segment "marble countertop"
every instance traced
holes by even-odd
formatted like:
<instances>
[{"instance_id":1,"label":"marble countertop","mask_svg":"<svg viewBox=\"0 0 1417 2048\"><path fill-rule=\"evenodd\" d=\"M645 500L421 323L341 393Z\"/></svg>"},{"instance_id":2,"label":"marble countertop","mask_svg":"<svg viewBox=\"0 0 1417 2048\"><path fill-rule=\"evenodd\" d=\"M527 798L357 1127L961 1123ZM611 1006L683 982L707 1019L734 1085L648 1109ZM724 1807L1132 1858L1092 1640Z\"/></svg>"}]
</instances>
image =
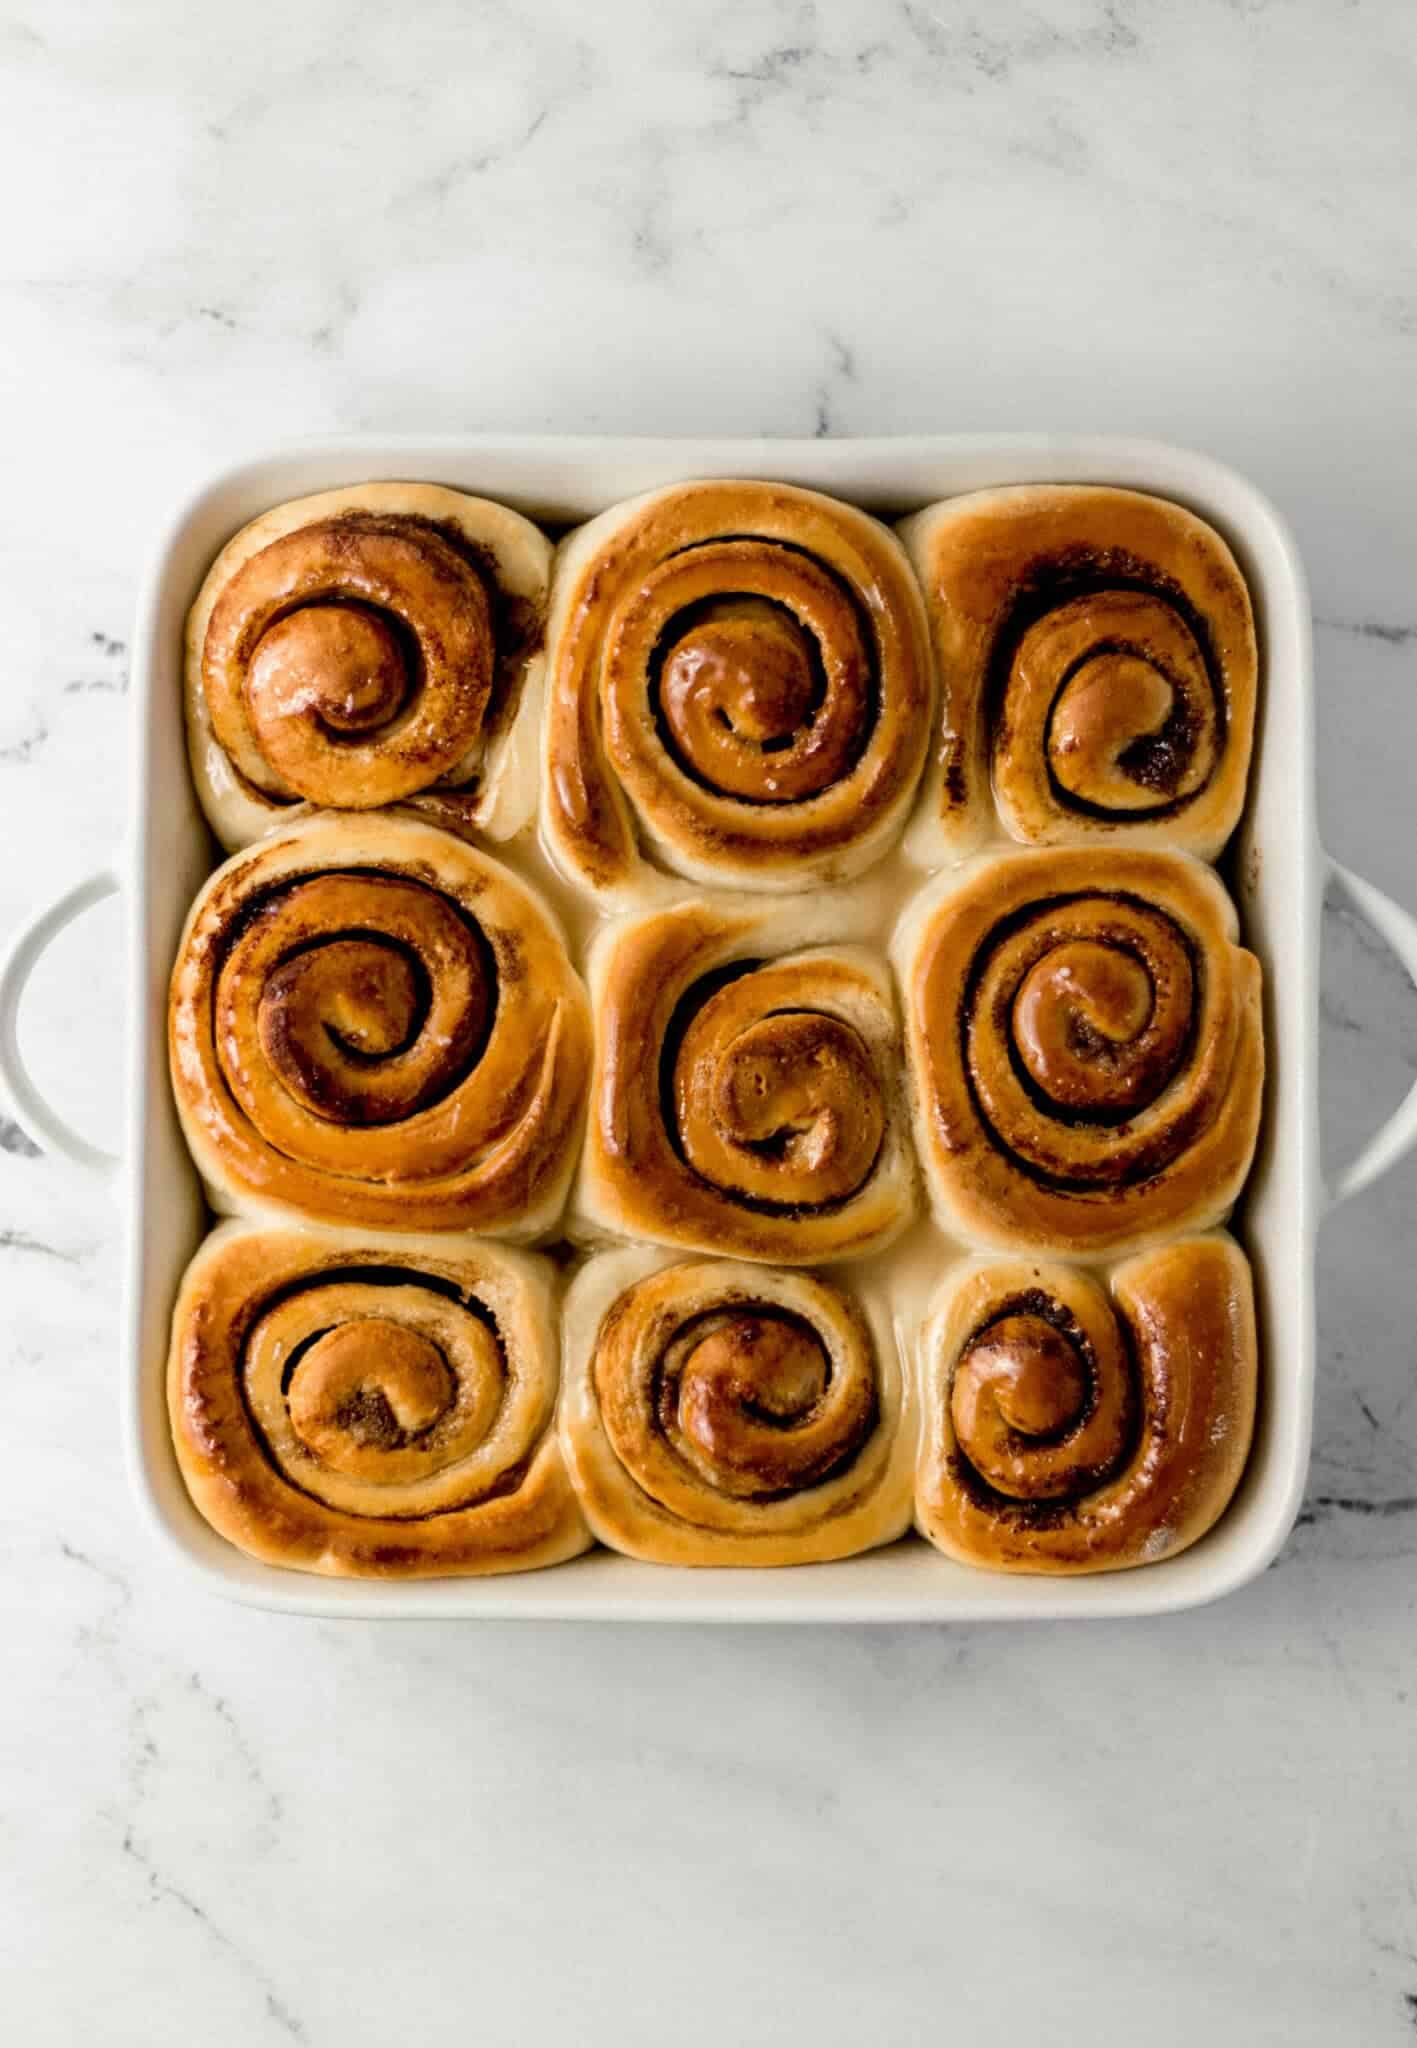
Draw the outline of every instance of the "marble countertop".
<instances>
[{"instance_id":1,"label":"marble countertop","mask_svg":"<svg viewBox=\"0 0 1417 2048\"><path fill-rule=\"evenodd\" d=\"M0 930L123 834L126 648L137 570L168 507L202 469L256 444L352 427L816 433L1051 426L1151 433L1202 446L1249 472L1290 515L1308 559L1318 620L1321 824L1336 854L1417 905L1412 766L1417 743L1417 20L1402 0L935 4L768 0L593 8L567 0L227 7L22 0L0 22L0 169L12 200L0 249L1 565L7 684L0 698ZM1417 1166L1410 1162L1326 1223L1320 1248L1320 1378L1313 1476L1299 1528L1275 1568L1222 1606L1164 1622L976 1630L721 1631L324 1624L226 1608L169 1576L134 1518L116 1440L117 1221L97 1194L0 1121L0 1277L10 1475L3 1495L5 1680L0 1687L0 1952L7 2037L26 2044L350 2044L497 2038L632 2042L1074 2041L1383 2046L1417 2039L1417 1358L1413 1310ZM1378 941L1334 903L1324 932L1324 1148L1340 1163L1417 1074L1417 997ZM116 1129L117 919L101 911L71 933L37 976L24 1027L39 1078L94 1137Z\"/></svg>"}]
</instances>

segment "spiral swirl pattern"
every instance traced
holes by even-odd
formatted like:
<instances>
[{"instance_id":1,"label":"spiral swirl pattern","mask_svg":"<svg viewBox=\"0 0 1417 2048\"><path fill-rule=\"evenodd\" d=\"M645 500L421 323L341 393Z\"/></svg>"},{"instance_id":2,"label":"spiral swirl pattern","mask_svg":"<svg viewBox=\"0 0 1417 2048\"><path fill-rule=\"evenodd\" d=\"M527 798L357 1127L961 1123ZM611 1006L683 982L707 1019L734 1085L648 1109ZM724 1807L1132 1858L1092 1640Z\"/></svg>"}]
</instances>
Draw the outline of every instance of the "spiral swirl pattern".
<instances>
[{"instance_id":1,"label":"spiral swirl pattern","mask_svg":"<svg viewBox=\"0 0 1417 2048\"><path fill-rule=\"evenodd\" d=\"M899 1073L899 1035L885 966L859 945L809 943L827 924L804 911L682 905L625 921L604 938L590 965L598 1038L596 1088L575 1206L593 1227L666 1243L797 1265L840 1258L882 1245L903 1227L914 1207L914 1178Z\"/></svg>"},{"instance_id":2,"label":"spiral swirl pattern","mask_svg":"<svg viewBox=\"0 0 1417 2048\"><path fill-rule=\"evenodd\" d=\"M567 1481L553 1426L558 1377L550 1269L544 1262L485 1246L228 1223L213 1234L192 1263L178 1298L169 1368L169 1407L179 1462L193 1502L223 1537L270 1563L344 1577L498 1572L554 1563L586 1548L589 1538Z\"/></svg>"},{"instance_id":3,"label":"spiral swirl pattern","mask_svg":"<svg viewBox=\"0 0 1417 2048\"><path fill-rule=\"evenodd\" d=\"M594 893L624 902L654 894L652 862L677 875L753 889L785 889L859 873L900 831L924 762L933 687L924 611L907 562L895 539L864 514L817 494L781 485L735 482L679 485L620 506L590 523L564 548L556 570L549 641L550 692L546 736L545 828L551 848L568 876Z\"/></svg>"},{"instance_id":4,"label":"spiral swirl pattern","mask_svg":"<svg viewBox=\"0 0 1417 2048\"><path fill-rule=\"evenodd\" d=\"M907 1041L917 1099L917 1136L944 1227L988 1244L1101 1255L1180 1228L1204 1226L1223 1215L1248 1170L1258 1128L1263 1072L1258 963L1237 946L1234 908L1211 873L1183 856L1148 853L1099 855L1077 848L1052 855L1012 854L984 860L965 881L940 887L914 909L896 952L907 993Z\"/></svg>"},{"instance_id":5,"label":"spiral swirl pattern","mask_svg":"<svg viewBox=\"0 0 1417 2048\"><path fill-rule=\"evenodd\" d=\"M195 904L174 971L170 1011L172 1079L190 1146L221 1207L274 1204L323 1218L397 1228L471 1228L530 1238L555 1221L572 1170L591 1055L586 1001L551 919L525 884L457 838L411 820L316 817L237 856L213 877Z\"/></svg>"},{"instance_id":6,"label":"spiral swirl pattern","mask_svg":"<svg viewBox=\"0 0 1417 2048\"><path fill-rule=\"evenodd\" d=\"M924 1433L917 1484L917 1522L931 1542L963 1562L1006 1570L1062 1573L1095 1572L1146 1563L1181 1550L1211 1527L1235 1491L1248 1452L1255 1410L1257 1357L1251 1277L1244 1257L1228 1238L1216 1233L1167 1245L1115 1268L1107 1292L1092 1277L1063 1265L999 1261L960 1268L945 1281L925 1327L922 1349Z\"/></svg>"},{"instance_id":7,"label":"spiral swirl pattern","mask_svg":"<svg viewBox=\"0 0 1417 2048\"><path fill-rule=\"evenodd\" d=\"M924 586L944 689L942 740L920 826L921 850L963 850L987 833L994 805L1005 832L1024 843L1055 844L1103 837L1177 847L1213 859L1233 829L1244 801L1256 700L1258 659L1251 603L1243 576L1221 536L1180 506L1133 492L1077 486L1029 486L963 496L917 514L900 529Z\"/></svg>"},{"instance_id":8,"label":"spiral swirl pattern","mask_svg":"<svg viewBox=\"0 0 1417 2048\"><path fill-rule=\"evenodd\" d=\"M287 817L297 802L360 811L436 793L436 804L457 809L459 819L506 837L529 816L534 779L512 759L520 713L535 720L550 551L538 529L503 507L430 486L370 485L281 506L235 536L211 570L189 620L187 699L190 749L199 792L223 843L238 847ZM522 734L519 752L529 756L535 736Z\"/></svg>"},{"instance_id":9,"label":"spiral swirl pattern","mask_svg":"<svg viewBox=\"0 0 1417 2048\"><path fill-rule=\"evenodd\" d=\"M900 1372L887 1328L845 1292L813 1278L723 1261L677 1265L635 1249L596 1258L574 1282L566 1305L567 1385L560 1430L573 1481L594 1532L610 1546L657 1563L773 1565L845 1556L900 1535L908 1519L912 1445L902 1417Z\"/></svg>"}]
</instances>

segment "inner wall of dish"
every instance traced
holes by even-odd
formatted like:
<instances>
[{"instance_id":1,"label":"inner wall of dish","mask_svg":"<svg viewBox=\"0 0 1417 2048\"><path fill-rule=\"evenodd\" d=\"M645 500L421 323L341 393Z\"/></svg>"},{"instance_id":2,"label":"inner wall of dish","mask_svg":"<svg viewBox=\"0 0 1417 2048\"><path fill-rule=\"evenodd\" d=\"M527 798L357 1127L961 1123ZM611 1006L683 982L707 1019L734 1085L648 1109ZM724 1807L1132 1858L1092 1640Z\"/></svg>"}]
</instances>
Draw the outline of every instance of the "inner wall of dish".
<instances>
[{"instance_id":1,"label":"inner wall of dish","mask_svg":"<svg viewBox=\"0 0 1417 2048\"><path fill-rule=\"evenodd\" d=\"M601 1552L554 1572L509 1580L393 1586L303 1584L233 1551L196 1516L174 1467L161 1386L170 1308L180 1275L209 1222L171 1103L166 1076L166 984L190 899L222 856L190 790L181 713L181 636L186 609L215 552L238 526L279 500L343 483L414 477L497 498L557 533L634 492L689 476L762 474L829 491L890 520L957 492L1018 481L1113 482L1185 502L1229 539L1251 586L1261 644L1261 693L1247 814L1218 868L1240 909L1244 939L1263 960L1270 1067L1260 1151L1233 1228L1254 1260L1261 1324L1261 1407L1256 1441L1239 1494L1215 1530L1181 1557L1113 1578L1046 1582L1001 1578L952 1564L916 1541L806 1573L772 1574L794 1609L875 1612L987 1613L1132 1611L1184 1605L1247 1575L1288 1528L1305 1455L1309 1398L1313 1141L1313 973L1316 908L1304 601L1282 539L1245 485L1178 451L1143 450L1127 463L1121 445L1015 443L940 445L833 443L699 447L672 445L345 447L253 466L207 491L180 523L160 565L138 638L139 801L132 914L135 1012L149 1027L137 1036L131 1120L135 1422L141 1474L166 1532L234 1589L295 1607L379 1611L546 1611L562 1607L556 1582L598 1580L610 1605L711 1607L720 1574L644 1568ZM598 918L568 889L539 846L524 838L493 851L545 889L579 954ZM918 1224L892 1260L913 1294L929 1285L951 1247L931 1223ZM903 891L919 888L922 873L894 853L859 884L886 928ZM771 1612L774 1595L757 1592L750 1605ZM741 1606L743 1574L733 1574L733 1604Z\"/></svg>"}]
</instances>

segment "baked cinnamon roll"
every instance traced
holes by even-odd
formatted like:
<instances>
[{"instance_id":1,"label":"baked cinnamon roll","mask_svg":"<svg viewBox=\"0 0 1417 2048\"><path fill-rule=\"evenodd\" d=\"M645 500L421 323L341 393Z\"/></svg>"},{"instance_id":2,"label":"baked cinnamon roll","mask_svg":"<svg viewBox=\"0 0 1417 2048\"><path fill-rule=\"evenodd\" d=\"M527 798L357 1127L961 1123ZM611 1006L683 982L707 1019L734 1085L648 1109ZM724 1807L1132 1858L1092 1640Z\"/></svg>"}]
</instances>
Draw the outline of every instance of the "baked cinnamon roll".
<instances>
[{"instance_id":1,"label":"baked cinnamon roll","mask_svg":"<svg viewBox=\"0 0 1417 2048\"><path fill-rule=\"evenodd\" d=\"M189 916L172 977L169 1025L172 1082L188 1145L218 1210L285 1209L328 1221L407 1230L468 1229L527 1240L550 1230L559 1215L578 1147L591 1061L588 1004L554 921L533 890L496 861L451 834L408 817L318 814L237 854L206 883Z\"/></svg>"},{"instance_id":2,"label":"baked cinnamon roll","mask_svg":"<svg viewBox=\"0 0 1417 2048\"><path fill-rule=\"evenodd\" d=\"M273 508L236 534L213 563L187 621L185 694L190 762L199 797L216 836L232 851L291 819L300 806L363 810L409 801L502 840L529 820L536 801L536 735L544 673L543 640L551 548L536 526L503 506L429 484L376 483L318 494Z\"/></svg>"},{"instance_id":3,"label":"baked cinnamon roll","mask_svg":"<svg viewBox=\"0 0 1417 2048\"><path fill-rule=\"evenodd\" d=\"M933 689L928 637L920 595L898 540L866 514L811 491L773 483L716 481L670 486L611 509L572 535L557 555L549 627L543 830L556 861L570 879L605 902L625 906L659 896L655 872L751 890L798 889L859 874L898 837L927 753Z\"/></svg>"},{"instance_id":4,"label":"baked cinnamon roll","mask_svg":"<svg viewBox=\"0 0 1417 2048\"><path fill-rule=\"evenodd\" d=\"M918 1528L940 1550L964 1563L1005 1571L1075 1574L1121 1569L1176 1555L1210 1530L1235 1493L1250 1448L1256 1403L1257 1351L1252 1283L1246 1258L1228 1237L1216 1233L1165 1244L1113 1268L1106 1283L1065 1265L1011 1260L970 1262L946 1278L922 1334L920 1375L924 1413L916 1505Z\"/></svg>"},{"instance_id":5,"label":"baked cinnamon roll","mask_svg":"<svg viewBox=\"0 0 1417 2048\"><path fill-rule=\"evenodd\" d=\"M634 1557L666 1564L776 1566L842 1558L897 1538L908 1527L915 1437L903 1405L901 1373L888 1321L841 1288L810 1276L726 1261L685 1262L637 1248L603 1254L584 1268L569 1288L564 1314L565 1376L560 1422L565 1457L588 1521L601 1542Z\"/></svg>"},{"instance_id":6,"label":"baked cinnamon roll","mask_svg":"<svg viewBox=\"0 0 1417 2048\"><path fill-rule=\"evenodd\" d=\"M929 507L899 528L925 590L943 694L941 726L912 847L927 860L969 849L989 832L995 810L1006 833L1023 843L1050 844L1096 840L1177 847L1213 859L1235 826L1245 799L1259 669L1252 609L1246 582L1228 546L1212 528L1177 504L1127 490L1070 485L1013 487L975 493Z\"/></svg>"},{"instance_id":7,"label":"baked cinnamon roll","mask_svg":"<svg viewBox=\"0 0 1417 2048\"><path fill-rule=\"evenodd\" d=\"M569 1487L554 1425L558 1370L553 1269L548 1261L460 1237L404 1237L231 1222L213 1232L187 1268L174 1313L168 1377L169 1413L178 1463L195 1507L222 1537L267 1564L336 1576L377 1578L510 1572L554 1564L586 1550L591 1538Z\"/></svg>"},{"instance_id":8,"label":"baked cinnamon roll","mask_svg":"<svg viewBox=\"0 0 1417 2048\"><path fill-rule=\"evenodd\" d=\"M899 1233L915 1207L915 1179L893 991L885 964L862 946L838 942L845 911L804 905L779 908L741 898L685 904L625 919L604 933L591 954L589 976L597 1039L596 1082L574 1209L579 1227L762 1261L799 1265L832 1261L877 1248Z\"/></svg>"},{"instance_id":9,"label":"baked cinnamon roll","mask_svg":"<svg viewBox=\"0 0 1417 2048\"><path fill-rule=\"evenodd\" d=\"M906 912L892 950L902 985L918 1147L941 1227L982 1245L1097 1257L1220 1220L1238 1193L1253 1155L1260 1114L1264 1065L1258 961L1238 945L1235 909L1213 872L1183 854L1077 849L985 856L962 875L942 877Z\"/></svg>"}]
</instances>

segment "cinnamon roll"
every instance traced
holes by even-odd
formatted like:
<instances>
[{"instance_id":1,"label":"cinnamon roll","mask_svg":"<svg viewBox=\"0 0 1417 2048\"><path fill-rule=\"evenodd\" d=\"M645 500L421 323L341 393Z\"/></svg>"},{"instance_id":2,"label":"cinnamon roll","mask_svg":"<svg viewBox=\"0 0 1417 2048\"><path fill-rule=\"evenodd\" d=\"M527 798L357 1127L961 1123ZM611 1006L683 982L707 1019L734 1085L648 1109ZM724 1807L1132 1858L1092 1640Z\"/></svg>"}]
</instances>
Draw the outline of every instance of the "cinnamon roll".
<instances>
[{"instance_id":1,"label":"cinnamon roll","mask_svg":"<svg viewBox=\"0 0 1417 2048\"><path fill-rule=\"evenodd\" d=\"M553 919L528 884L454 835L409 817L317 814L235 855L204 886L187 921L172 978L168 1027L173 1085L186 1139L218 1210L276 1207L325 1220L396 1229L468 1229L530 1239L556 1223L574 1165L591 1063L588 1004Z\"/></svg>"},{"instance_id":2,"label":"cinnamon roll","mask_svg":"<svg viewBox=\"0 0 1417 2048\"><path fill-rule=\"evenodd\" d=\"M898 540L864 512L783 483L714 481L672 485L609 510L572 535L558 554L552 588L542 828L556 861L573 883L619 906L656 897L655 868L704 883L755 889L798 889L859 874L899 835L925 760L933 690L928 636L920 594Z\"/></svg>"},{"instance_id":3,"label":"cinnamon roll","mask_svg":"<svg viewBox=\"0 0 1417 2048\"><path fill-rule=\"evenodd\" d=\"M603 935L592 953L589 975L597 1039L595 1086L574 1211L580 1227L762 1261L798 1265L836 1260L879 1247L900 1232L915 1207L915 1181L893 993L885 964L859 945L838 942L844 913L803 905L780 909L741 899L691 903L626 919Z\"/></svg>"},{"instance_id":4,"label":"cinnamon roll","mask_svg":"<svg viewBox=\"0 0 1417 2048\"><path fill-rule=\"evenodd\" d=\"M1257 1138L1263 1078L1259 964L1238 945L1235 909L1212 872L1184 854L1076 849L986 856L962 876L943 877L907 911L892 949L903 987L918 1148L942 1228L988 1246L1099 1256L1220 1220L1241 1188Z\"/></svg>"},{"instance_id":5,"label":"cinnamon roll","mask_svg":"<svg viewBox=\"0 0 1417 2048\"><path fill-rule=\"evenodd\" d=\"M185 683L189 754L199 797L216 836L232 851L291 819L300 805L361 810L410 801L502 840L517 832L534 810L550 543L535 525L501 505L428 484L376 483L318 494L276 507L239 531L216 558L187 620Z\"/></svg>"},{"instance_id":6,"label":"cinnamon roll","mask_svg":"<svg viewBox=\"0 0 1417 2048\"><path fill-rule=\"evenodd\" d=\"M727 1261L685 1262L634 1247L599 1256L583 1269L569 1288L564 1315L565 1376L560 1421L563 1449L579 1499L595 1536L614 1549L651 1562L686 1565L775 1566L839 1559L893 1540L908 1528L915 1447L912 1422L903 1409L901 1370L887 1319L839 1287L807 1275Z\"/></svg>"},{"instance_id":7,"label":"cinnamon roll","mask_svg":"<svg viewBox=\"0 0 1417 2048\"><path fill-rule=\"evenodd\" d=\"M1009 1571L1075 1575L1131 1567L1178 1554L1212 1528L1236 1490L1249 1452L1256 1404L1257 1351L1252 1282L1246 1258L1228 1237L1216 1234L1168 1243L1113 1268L1106 1283L1064 1265L1008 1260L970 1263L944 1281L922 1335L921 1381L924 1416L916 1500L917 1527L933 1544L962 1563Z\"/></svg>"},{"instance_id":8,"label":"cinnamon roll","mask_svg":"<svg viewBox=\"0 0 1417 2048\"><path fill-rule=\"evenodd\" d=\"M554 1564L586 1550L591 1540L567 1479L554 1425L558 1378L553 1269L548 1261L462 1238L405 1237L232 1222L220 1226L199 1250L185 1274L174 1313L168 1377L169 1414L180 1471L196 1508L222 1537L264 1563L336 1576L379 1578L509 1572Z\"/></svg>"},{"instance_id":9,"label":"cinnamon roll","mask_svg":"<svg viewBox=\"0 0 1417 2048\"><path fill-rule=\"evenodd\" d=\"M926 592L941 681L943 714L914 848L927 859L968 849L988 832L995 805L1005 832L1023 843L1049 844L1095 840L1172 846L1214 859L1238 821L1245 795L1257 693L1257 647L1249 591L1229 547L1213 529L1177 504L1127 490L1066 485L1012 487L971 494L929 507L899 528Z\"/></svg>"}]
</instances>

